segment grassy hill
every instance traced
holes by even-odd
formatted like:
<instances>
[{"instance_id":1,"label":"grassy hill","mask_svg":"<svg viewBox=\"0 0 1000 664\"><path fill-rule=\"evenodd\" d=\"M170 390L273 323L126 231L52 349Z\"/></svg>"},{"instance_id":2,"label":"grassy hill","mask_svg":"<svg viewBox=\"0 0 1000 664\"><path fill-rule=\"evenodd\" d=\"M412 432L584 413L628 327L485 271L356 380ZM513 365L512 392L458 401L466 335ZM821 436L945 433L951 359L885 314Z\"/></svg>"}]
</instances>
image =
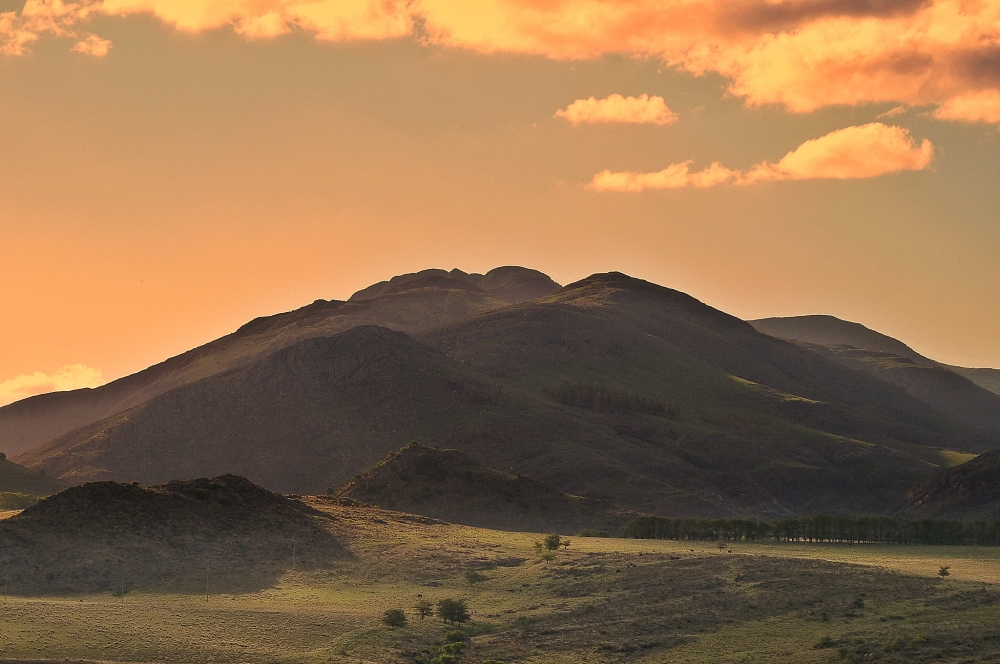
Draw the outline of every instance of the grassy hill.
<instances>
[{"instance_id":1,"label":"grassy hill","mask_svg":"<svg viewBox=\"0 0 1000 664\"><path fill-rule=\"evenodd\" d=\"M969 461L939 473L908 492L903 512L906 516L925 518L950 518L994 520L1000 518L1000 449L977 456Z\"/></svg>"},{"instance_id":2,"label":"grassy hill","mask_svg":"<svg viewBox=\"0 0 1000 664\"><path fill-rule=\"evenodd\" d=\"M454 523L514 531L575 533L582 530L617 532L640 513L604 501L565 494L526 477L499 472L480 463L468 455L456 450L431 448L411 443L363 472L339 491L337 496L396 510L426 515Z\"/></svg>"},{"instance_id":3,"label":"grassy hill","mask_svg":"<svg viewBox=\"0 0 1000 664\"><path fill-rule=\"evenodd\" d=\"M772 336L826 346L836 346L845 345L904 358L919 366L949 370L967 379L982 389L1000 395L1000 369L959 367L941 363L921 355L901 341L870 329L860 324L842 320L829 315L810 315L806 316L769 318L748 321L758 330Z\"/></svg>"},{"instance_id":4,"label":"grassy hill","mask_svg":"<svg viewBox=\"0 0 1000 664\"><path fill-rule=\"evenodd\" d=\"M380 297L354 296L349 302L320 300L294 311L255 319L231 334L136 373L98 388L38 395L0 408L0 451L13 455L105 418L125 411L169 390L245 365L305 339L327 336L361 325L379 325L411 333L434 328L507 305L521 297L550 292L560 286L537 271L514 267L495 269L486 275L464 275L469 279L476 277L483 288L451 278L428 284L383 283L393 286L393 293L377 284Z\"/></svg>"},{"instance_id":5,"label":"grassy hill","mask_svg":"<svg viewBox=\"0 0 1000 664\"><path fill-rule=\"evenodd\" d=\"M200 590L213 580L244 589L263 588L291 567L291 540L296 540L296 564L303 569L315 568L347 553L329 530L326 516L302 504L261 488L240 477L229 475L208 479L175 482L149 487L111 482L90 483L65 490L0 523L0 547L5 552L4 567L12 592L56 593L130 590L134 586Z\"/></svg>"}]
</instances>

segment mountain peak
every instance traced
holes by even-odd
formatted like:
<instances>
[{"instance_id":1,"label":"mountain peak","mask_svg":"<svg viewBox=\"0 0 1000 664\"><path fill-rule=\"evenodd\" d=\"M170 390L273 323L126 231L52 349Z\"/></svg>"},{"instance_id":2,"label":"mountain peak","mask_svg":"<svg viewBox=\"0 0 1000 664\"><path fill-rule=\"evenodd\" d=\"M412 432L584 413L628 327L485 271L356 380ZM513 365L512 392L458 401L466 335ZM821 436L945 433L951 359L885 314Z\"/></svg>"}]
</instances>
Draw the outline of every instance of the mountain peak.
<instances>
[{"instance_id":1,"label":"mountain peak","mask_svg":"<svg viewBox=\"0 0 1000 664\"><path fill-rule=\"evenodd\" d=\"M542 272L518 266L502 266L491 270L485 274L467 273L457 268L451 270L431 269L396 276L358 291L349 298L352 303L421 288L435 288L447 290L477 290L509 303L516 303L555 293L562 287Z\"/></svg>"}]
</instances>

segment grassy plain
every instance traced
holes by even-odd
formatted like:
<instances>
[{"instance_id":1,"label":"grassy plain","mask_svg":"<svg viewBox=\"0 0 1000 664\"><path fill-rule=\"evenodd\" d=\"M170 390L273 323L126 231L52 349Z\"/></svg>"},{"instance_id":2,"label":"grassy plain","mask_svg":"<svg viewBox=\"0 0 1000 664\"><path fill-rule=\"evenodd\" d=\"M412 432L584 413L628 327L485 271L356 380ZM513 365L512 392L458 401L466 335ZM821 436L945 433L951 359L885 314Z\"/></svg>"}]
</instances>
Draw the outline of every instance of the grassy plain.
<instances>
[{"instance_id":1,"label":"grassy plain","mask_svg":"<svg viewBox=\"0 0 1000 664\"><path fill-rule=\"evenodd\" d=\"M434 617L420 620L411 608L420 600L463 599L473 615L466 648L455 662L477 664L489 660L538 663L821 662L1000 662L1000 550L987 548L737 544L720 550L715 544L572 537L571 546L545 561L534 549L539 535L475 529L372 508L353 508L307 497L308 502L336 517L331 528L352 554L321 570L287 570L272 587L244 594L225 587L223 570L208 570L207 579L187 579L183 588L135 579L129 592L54 597L37 594L6 596L0 604L0 658L124 662L410 662L455 629ZM380 623L384 610L406 609L409 625L393 630ZM472 585L464 576L476 569L487 579ZM207 593L191 594L192 584L207 582ZM948 578L937 576L941 566L950 566Z\"/></svg>"}]
</instances>

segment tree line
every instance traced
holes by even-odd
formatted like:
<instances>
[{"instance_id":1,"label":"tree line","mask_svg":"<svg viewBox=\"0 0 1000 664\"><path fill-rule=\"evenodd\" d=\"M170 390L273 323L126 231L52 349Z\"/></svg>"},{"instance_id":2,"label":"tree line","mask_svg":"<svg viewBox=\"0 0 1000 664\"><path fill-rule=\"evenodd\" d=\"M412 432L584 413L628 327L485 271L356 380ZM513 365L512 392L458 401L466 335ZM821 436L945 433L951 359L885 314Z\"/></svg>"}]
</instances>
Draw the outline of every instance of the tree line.
<instances>
[{"instance_id":1,"label":"tree line","mask_svg":"<svg viewBox=\"0 0 1000 664\"><path fill-rule=\"evenodd\" d=\"M810 517L789 518L768 522L743 519L718 519L668 518L648 516L635 519L626 526L624 535L631 538L704 541L793 542L816 542L858 544L904 544L1000 546L1000 521L968 521L937 519L910 520L886 516L839 516L819 515Z\"/></svg>"}]
</instances>

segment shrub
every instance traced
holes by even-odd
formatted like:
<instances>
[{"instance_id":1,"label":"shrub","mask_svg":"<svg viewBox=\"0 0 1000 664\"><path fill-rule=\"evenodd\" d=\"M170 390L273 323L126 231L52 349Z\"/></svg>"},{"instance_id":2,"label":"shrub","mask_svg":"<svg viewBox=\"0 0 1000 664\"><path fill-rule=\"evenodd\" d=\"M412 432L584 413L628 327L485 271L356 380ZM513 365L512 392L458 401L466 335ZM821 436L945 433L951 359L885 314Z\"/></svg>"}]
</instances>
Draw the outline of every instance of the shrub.
<instances>
[{"instance_id":1,"label":"shrub","mask_svg":"<svg viewBox=\"0 0 1000 664\"><path fill-rule=\"evenodd\" d=\"M437 614L445 622L461 624L468 621L470 618L465 604L462 600L449 599L440 600L437 604Z\"/></svg>"},{"instance_id":2,"label":"shrub","mask_svg":"<svg viewBox=\"0 0 1000 664\"><path fill-rule=\"evenodd\" d=\"M480 583L489 579L489 577L475 570L469 570L464 574L465 579L471 584L475 584Z\"/></svg>"},{"instance_id":3,"label":"shrub","mask_svg":"<svg viewBox=\"0 0 1000 664\"><path fill-rule=\"evenodd\" d=\"M832 647L834 643L833 639L828 635L824 635L814 647L815 648L820 649Z\"/></svg>"},{"instance_id":4,"label":"shrub","mask_svg":"<svg viewBox=\"0 0 1000 664\"><path fill-rule=\"evenodd\" d=\"M938 574L942 577L951 575L949 574L950 566L940 566Z\"/></svg>"},{"instance_id":5,"label":"shrub","mask_svg":"<svg viewBox=\"0 0 1000 664\"><path fill-rule=\"evenodd\" d=\"M383 614L382 621L384 624L392 628L403 627L407 624L407 619L402 609L390 609Z\"/></svg>"},{"instance_id":6,"label":"shrub","mask_svg":"<svg viewBox=\"0 0 1000 664\"><path fill-rule=\"evenodd\" d=\"M447 643L454 643L463 642L468 639L468 635L464 631L460 630L455 630L450 632L446 635L445 639Z\"/></svg>"},{"instance_id":7,"label":"shrub","mask_svg":"<svg viewBox=\"0 0 1000 664\"><path fill-rule=\"evenodd\" d=\"M420 600L414 608L417 613L422 620L429 616L433 613L433 605L429 601L425 600Z\"/></svg>"},{"instance_id":8,"label":"shrub","mask_svg":"<svg viewBox=\"0 0 1000 664\"><path fill-rule=\"evenodd\" d=\"M863 609L865 606L864 598L859 595L852 601L851 607L855 609Z\"/></svg>"},{"instance_id":9,"label":"shrub","mask_svg":"<svg viewBox=\"0 0 1000 664\"><path fill-rule=\"evenodd\" d=\"M561 544L562 540L561 535L554 533L549 535L544 538L543 543L544 548L550 551L558 549Z\"/></svg>"},{"instance_id":10,"label":"shrub","mask_svg":"<svg viewBox=\"0 0 1000 664\"><path fill-rule=\"evenodd\" d=\"M578 533L578 536L583 537L609 538L609 533L605 531L595 530L583 530Z\"/></svg>"}]
</instances>

